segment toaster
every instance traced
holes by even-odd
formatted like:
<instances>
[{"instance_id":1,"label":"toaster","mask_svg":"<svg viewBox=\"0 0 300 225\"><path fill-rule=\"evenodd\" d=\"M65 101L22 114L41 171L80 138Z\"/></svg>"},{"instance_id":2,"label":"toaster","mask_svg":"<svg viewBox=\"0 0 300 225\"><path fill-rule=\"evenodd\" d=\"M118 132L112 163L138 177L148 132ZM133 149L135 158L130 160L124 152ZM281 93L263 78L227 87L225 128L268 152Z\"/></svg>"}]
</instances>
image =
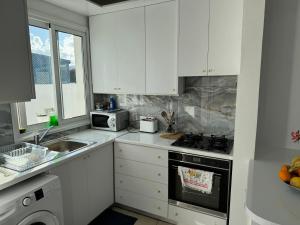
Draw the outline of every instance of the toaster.
<instances>
[{"instance_id":1,"label":"toaster","mask_svg":"<svg viewBox=\"0 0 300 225\"><path fill-rule=\"evenodd\" d=\"M154 117L152 117L140 116L140 132L154 133L158 131L158 120Z\"/></svg>"}]
</instances>

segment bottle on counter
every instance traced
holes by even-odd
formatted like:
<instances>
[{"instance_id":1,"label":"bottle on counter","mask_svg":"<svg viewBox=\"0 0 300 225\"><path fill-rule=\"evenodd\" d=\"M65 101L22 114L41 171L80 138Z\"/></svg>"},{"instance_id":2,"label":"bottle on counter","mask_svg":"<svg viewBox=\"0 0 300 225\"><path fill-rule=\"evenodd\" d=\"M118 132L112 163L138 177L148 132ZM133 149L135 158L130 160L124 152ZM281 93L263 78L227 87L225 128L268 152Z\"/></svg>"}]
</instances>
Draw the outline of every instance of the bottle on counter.
<instances>
[{"instance_id":1,"label":"bottle on counter","mask_svg":"<svg viewBox=\"0 0 300 225\"><path fill-rule=\"evenodd\" d=\"M116 102L113 96L110 96L109 101L109 110L111 111L116 110Z\"/></svg>"}]
</instances>

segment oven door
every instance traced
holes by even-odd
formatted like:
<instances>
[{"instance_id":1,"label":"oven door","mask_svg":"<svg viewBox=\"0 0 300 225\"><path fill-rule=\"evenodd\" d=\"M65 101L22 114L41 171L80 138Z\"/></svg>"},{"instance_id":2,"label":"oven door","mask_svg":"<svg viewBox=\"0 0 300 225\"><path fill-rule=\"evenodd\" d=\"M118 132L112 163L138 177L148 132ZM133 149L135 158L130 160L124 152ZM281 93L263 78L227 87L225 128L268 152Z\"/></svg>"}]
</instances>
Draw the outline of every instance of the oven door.
<instances>
[{"instance_id":1,"label":"oven door","mask_svg":"<svg viewBox=\"0 0 300 225\"><path fill-rule=\"evenodd\" d=\"M227 218L229 203L229 171L212 167L208 167L204 165L184 162L183 161L169 160L169 203L186 208L200 211L209 214L223 218ZM178 173L178 166L181 166L193 169L196 169L210 172L214 172L213 178L213 182L211 194L207 194L197 190L191 189L182 185L181 179Z\"/></svg>"},{"instance_id":2,"label":"oven door","mask_svg":"<svg viewBox=\"0 0 300 225\"><path fill-rule=\"evenodd\" d=\"M91 127L95 129L107 129L111 128L109 126L109 120L110 116L102 114L91 114Z\"/></svg>"}]
</instances>

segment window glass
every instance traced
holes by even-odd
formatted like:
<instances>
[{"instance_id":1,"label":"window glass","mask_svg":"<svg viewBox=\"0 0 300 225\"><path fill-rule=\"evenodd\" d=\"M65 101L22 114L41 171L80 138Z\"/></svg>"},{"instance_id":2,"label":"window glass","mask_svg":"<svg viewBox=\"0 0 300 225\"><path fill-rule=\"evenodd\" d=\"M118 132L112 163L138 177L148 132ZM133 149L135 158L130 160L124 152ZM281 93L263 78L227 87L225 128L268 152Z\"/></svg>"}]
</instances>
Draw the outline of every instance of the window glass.
<instances>
[{"instance_id":1,"label":"window glass","mask_svg":"<svg viewBox=\"0 0 300 225\"><path fill-rule=\"evenodd\" d=\"M54 79L52 68L51 55L50 34L48 29L33 26L29 26L32 57L33 70L35 86L36 97L37 98L25 103L27 125L31 125L46 122L49 120L49 115L56 112L55 84Z\"/></svg>"},{"instance_id":2,"label":"window glass","mask_svg":"<svg viewBox=\"0 0 300 225\"><path fill-rule=\"evenodd\" d=\"M60 75L61 88L62 96L61 95L62 100L63 118L66 119L82 116L82 115L86 115L86 99L85 94L84 71L83 55L82 44L82 37L67 33L61 32L57 32L58 46L59 53Z\"/></svg>"}]
</instances>

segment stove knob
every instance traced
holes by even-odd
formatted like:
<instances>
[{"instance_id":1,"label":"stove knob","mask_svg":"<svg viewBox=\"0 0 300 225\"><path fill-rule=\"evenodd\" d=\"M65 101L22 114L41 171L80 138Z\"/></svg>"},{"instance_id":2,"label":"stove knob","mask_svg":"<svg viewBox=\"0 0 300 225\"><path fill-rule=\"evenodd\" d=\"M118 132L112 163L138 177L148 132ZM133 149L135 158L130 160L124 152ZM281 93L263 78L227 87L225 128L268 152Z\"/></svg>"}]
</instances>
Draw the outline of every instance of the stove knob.
<instances>
[{"instance_id":1,"label":"stove knob","mask_svg":"<svg viewBox=\"0 0 300 225\"><path fill-rule=\"evenodd\" d=\"M25 197L22 202L23 204L23 206L29 206L30 205L32 201L30 197Z\"/></svg>"}]
</instances>

